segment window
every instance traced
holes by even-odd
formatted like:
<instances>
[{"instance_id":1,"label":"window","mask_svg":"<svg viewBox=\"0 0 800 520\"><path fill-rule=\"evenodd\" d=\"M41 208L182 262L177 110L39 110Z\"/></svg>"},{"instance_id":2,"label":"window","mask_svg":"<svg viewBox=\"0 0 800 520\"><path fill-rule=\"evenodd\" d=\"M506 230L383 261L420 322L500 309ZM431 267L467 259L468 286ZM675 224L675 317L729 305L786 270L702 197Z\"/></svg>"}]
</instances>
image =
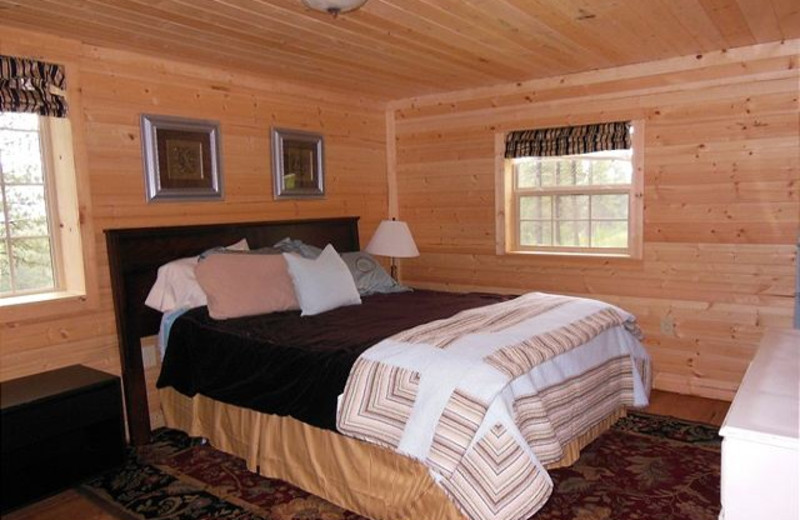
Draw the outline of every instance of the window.
<instances>
[{"instance_id":1,"label":"window","mask_svg":"<svg viewBox=\"0 0 800 520\"><path fill-rule=\"evenodd\" d=\"M51 207L53 181L43 151L46 132L41 132L39 115L24 113L0 112L0 240L0 297L4 297L52 291L59 288L60 276L55 267L59 264L53 259L58 247L53 242L56 236L52 231L48 208Z\"/></svg>"},{"instance_id":2,"label":"window","mask_svg":"<svg viewBox=\"0 0 800 520\"><path fill-rule=\"evenodd\" d=\"M0 302L1 320L26 319L75 309L74 302L79 301L91 306L96 300L87 298L86 277L84 257L92 255L91 226L81 224L80 202L85 203L87 195L78 181L70 120L67 116L66 85L64 66L23 58L0 55Z\"/></svg>"},{"instance_id":3,"label":"window","mask_svg":"<svg viewBox=\"0 0 800 520\"><path fill-rule=\"evenodd\" d=\"M564 142L552 143L525 143L526 153L538 153L542 154L509 158L505 160L506 208L506 252L527 252L624 256L639 257L640 253L642 216L641 175L641 162L633 149L640 139L631 139L632 135L626 135L624 139L605 150L558 155L558 149L575 149ZM546 136L553 131L576 131L579 127L566 127L562 129L527 131L526 138ZM625 123L621 131L635 135L632 126ZM576 149L581 152L587 147L581 143Z\"/></svg>"}]
</instances>

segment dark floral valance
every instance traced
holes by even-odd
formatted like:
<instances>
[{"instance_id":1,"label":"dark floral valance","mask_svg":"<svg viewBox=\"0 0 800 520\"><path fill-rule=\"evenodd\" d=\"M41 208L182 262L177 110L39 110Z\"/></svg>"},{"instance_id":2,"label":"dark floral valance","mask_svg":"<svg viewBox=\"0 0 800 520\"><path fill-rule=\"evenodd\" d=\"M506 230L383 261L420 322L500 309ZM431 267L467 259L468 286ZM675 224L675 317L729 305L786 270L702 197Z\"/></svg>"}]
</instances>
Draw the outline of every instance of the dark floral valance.
<instances>
[{"instance_id":1,"label":"dark floral valance","mask_svg":"<svg viewBox=\"0 0 800 520\"><path fill-rule=\"evenodd\" d=\"M65 97L66 82L63 66L29 59L0 55L0 111L15 112L28 112L35 113L45 116L66 117L68 109Z\"/></svg>"},{"instance_id":2,"label":"dark floral valance","mask_svg":"<svg viewBox=\"0 0 800 520\"><path fill-rule=\"evenodd\" d=\"M611 122L607 123L514 131L507 134L505 156L507 158L556 156L581 154L609 150L631 148L630 131L630 122Z\"/></svg>"}]
</instances>

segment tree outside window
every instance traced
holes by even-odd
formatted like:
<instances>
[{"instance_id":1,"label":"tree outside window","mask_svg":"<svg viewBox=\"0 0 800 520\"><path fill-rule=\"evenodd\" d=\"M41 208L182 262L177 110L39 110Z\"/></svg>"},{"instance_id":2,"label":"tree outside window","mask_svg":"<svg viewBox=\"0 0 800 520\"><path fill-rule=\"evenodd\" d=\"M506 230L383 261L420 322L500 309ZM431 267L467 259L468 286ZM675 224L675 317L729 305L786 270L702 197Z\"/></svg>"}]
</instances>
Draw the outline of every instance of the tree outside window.
<instances>
[{"instance_id":1,"label":"tree outside window","mask_svg":"<svg viewBox=\"0 0 800 520\"><path fill-rule=\"evenodd\" d=\"M34 293L51 291L57 288L58 281L53 259L54 247L48 211L50 197L47 164L43 159L43 133L40 129L40 118L36 114L0 112L0 298Z\"/></svg>"}]
</instances>

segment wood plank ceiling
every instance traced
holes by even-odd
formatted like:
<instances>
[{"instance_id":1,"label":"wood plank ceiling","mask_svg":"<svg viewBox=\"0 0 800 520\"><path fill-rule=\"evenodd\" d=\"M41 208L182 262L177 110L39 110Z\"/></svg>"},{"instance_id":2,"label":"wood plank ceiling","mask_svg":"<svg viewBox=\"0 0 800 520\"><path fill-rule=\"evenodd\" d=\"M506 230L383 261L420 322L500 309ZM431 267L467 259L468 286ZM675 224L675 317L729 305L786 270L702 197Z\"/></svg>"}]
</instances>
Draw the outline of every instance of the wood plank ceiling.
<instances>
[{"instance_id":1,"label":"wood plank ceiling","mask_svg":"<svg viewBox=\"0 0 800 520\"><path fill-rule=\"evenodd\" d=\"M300 0L0 0L0 24L39 30L97 45L134 50L190 62L245 70L275 78L346 91L385 100L396 99L567 74L800 37L800 1L787 0L369 0L362 9L336 18L304 8Z\"/></svg>"}]
</instances>

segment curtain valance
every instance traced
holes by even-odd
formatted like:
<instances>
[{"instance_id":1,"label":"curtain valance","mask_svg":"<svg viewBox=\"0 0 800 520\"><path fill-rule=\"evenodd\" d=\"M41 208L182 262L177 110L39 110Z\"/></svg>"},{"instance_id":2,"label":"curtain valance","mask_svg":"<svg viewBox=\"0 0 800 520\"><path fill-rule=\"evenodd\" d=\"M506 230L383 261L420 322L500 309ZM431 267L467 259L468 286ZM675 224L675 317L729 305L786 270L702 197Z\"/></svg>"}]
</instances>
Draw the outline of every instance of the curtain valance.
<instances>
[{"instance_id":1,"label":"curtain valance","mask_svg":"<svg viewBox=\"0 0 800 520\"><path fill-rule=\"evenodd\" d=\"M0 55L0 111L15 112L30 112L45 116L60 117L66 117L68 109L65 97L66 82L63 66L29 59Z\"/></svg>"},{"instance_id":2,"label":"curtain valance","mask_svg":"<svg viewBox=\"0 0 800 520\"><path fill-rule=\"evenodd\" d=\"M506 147L505 158L557 156L581 154L607 150L626 149L631 147L630 131L630 121L583 125L525 130L510 132L506 138Z\"/></svg>"}]
</instances>

